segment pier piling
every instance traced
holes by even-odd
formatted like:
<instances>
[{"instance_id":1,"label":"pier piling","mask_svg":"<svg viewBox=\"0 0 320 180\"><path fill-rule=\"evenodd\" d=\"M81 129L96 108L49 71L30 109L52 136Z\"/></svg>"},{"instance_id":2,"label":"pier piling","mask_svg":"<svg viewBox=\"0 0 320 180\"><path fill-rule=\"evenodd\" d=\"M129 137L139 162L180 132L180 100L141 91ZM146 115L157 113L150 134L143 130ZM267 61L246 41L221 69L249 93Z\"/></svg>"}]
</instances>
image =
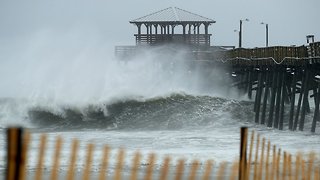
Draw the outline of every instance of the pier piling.
<instances>
[{"instance_id":1,"label":"pier piling","mask_svg":"<svg viewBox=\"0 0 320 180\"><path fill-rule=\"evenodd\" d=\"M293 47L276 47L245 49L235 49L227 51L230 56L224 56L232 59L222 61L225 65L233 67L233 71L236 75L235 80L235 85L239 90L239 95L247 94L248 98L253 100L254 103L253 110L255 114L254 119L255 123L262 124L281 130L286 129L303 131L306 123L306 115L314 110L311 131L315 133L315 128L320 118L319 105L320 97L319 93L320 89L320 53L317 51L311 55L306 52L309 46L315 49L320 50L320 42L312 43L307 46ZM314 98L314 106L310 105L309 98ZM309 90L313 90L313 94L309 97Z\"/></svg>"}]
</instances>

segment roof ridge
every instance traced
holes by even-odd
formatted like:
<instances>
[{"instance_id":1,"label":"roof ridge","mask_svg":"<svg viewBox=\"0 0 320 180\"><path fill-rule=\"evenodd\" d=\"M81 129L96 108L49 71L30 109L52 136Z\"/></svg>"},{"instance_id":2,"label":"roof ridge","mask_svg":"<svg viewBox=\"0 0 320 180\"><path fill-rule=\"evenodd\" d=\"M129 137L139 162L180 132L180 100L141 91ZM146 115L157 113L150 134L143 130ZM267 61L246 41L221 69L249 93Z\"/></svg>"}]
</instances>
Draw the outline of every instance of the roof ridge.
<instances>
[{"instance_id":1,"label":"roof ridge","mask_svg":"<svg viewBox=\"0 0 320 180\"><path fill-rule=\"evenodd\" d=\"M209 20L214 21L214 20L200 15L195 13L193 13L189 11L176 7L175 8L188 13L201 17Z\"/></svg>"},{"instance_id":2,"label":"roof ridge","mask_svg":"<svg viewBox=\"0 0 320 180\"><path fill-rule=\"evenodd\" d=\"M132 21L136 21L143 18L156 14L162 12L171 8L172 7L169 7L155 12L153 13L151 13L147 15L143 16L139 18L137 18L133 20L129 21L131 22Z\"/></svg>"},{"instance_id":3,"label":"roof ridge","mask_svg":"<svg viewBox=\"0 0 320 180\"><path fill-rule=\"evenodd\" d=\"M175 16L176 20L176 21L180 21L180 19L176 10L176 7L171 7Z\"/></svg>"},{"instance_id":4,"label":"roof ridge","mask_svg":"<svg viewBox=\"0 0 320 180\"><path fill-rule=\"evenodd\" d=\"M131 23L141 23L160 22L169 22L174 23L174 22L178 23L187 22L191 22L198 23L196 22L203 23L210 23L208 24L215 23L214 19L207 18L198 14L190 12L186 10L181 9L177 7L169 7L149 14L133 20L129 21Z\"/></svg>"}]
</instances>

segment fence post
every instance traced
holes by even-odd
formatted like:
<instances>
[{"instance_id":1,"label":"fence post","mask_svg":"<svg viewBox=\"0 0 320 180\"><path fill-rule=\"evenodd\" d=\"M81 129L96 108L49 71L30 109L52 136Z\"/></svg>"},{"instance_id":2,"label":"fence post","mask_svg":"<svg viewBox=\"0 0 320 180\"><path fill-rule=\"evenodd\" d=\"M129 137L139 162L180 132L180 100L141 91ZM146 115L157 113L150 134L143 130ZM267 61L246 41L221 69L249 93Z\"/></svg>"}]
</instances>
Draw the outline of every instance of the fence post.
<instances>
[{"instance_id":1,"label":"fence post","mask_svg":"<svg viewBox=\"0 0 320 180\"><path fill-rule=\"evenodd\" d=\"M8 128L7 131L7 167L6 180L19 180L20 173L20 169L22 165L23 162L21 157L22 147L22 133L23 129L21 128Z\"/></svg>"},{"instance_id":2,"label":"fence post","mask_svg":"<svg viewBox=\"0 0 320 180\"><path fill-rule=\"evenodd\" d=\"M245 180L246 174L247 156L246 158L247 152L247 142L248 128L246 127L241 127L241 132L240 150L239 173L239 180Z\"/></svg>"}]
</instances>

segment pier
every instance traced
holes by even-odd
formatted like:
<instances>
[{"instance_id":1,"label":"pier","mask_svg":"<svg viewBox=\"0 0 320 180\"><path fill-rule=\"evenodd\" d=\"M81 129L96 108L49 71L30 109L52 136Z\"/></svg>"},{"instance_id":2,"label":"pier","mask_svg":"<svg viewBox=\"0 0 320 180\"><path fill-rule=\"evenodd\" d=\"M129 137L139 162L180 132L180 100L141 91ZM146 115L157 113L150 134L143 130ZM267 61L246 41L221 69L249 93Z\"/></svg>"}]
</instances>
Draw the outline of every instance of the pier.
<instances>
[{"instance_id":1,"label":"pier","mask_svg":"<svg viewBox=\"0 0 320 180\"><path fill-rule=\"evenodd\" d=\"M173 44L178 46L182 46L187 47L193 49L200 49L204 50L210 48L210 38L213 34L209 34L209 27L216 22L213 20L185 10L175 7L171 7L164 9L139 18L130 21L130 23L135 25L137 28L137 34L134 34L136 45L132 46L115 46L115 55L121 59L129 58L137 54L141 51L149 47L153 47L162 45Z\"/></svg>"},{"instance_id":2,"label":"pier","mask_svg":"<svg viewBox=\"0 0 320 180\"><path fill-rule=\"evenodd\" d=\"M240 95L247 95L249 99L254 101L255 122L264 125L282 130L288 129L293 131L298 130L302 131L305 130L305 119L307 114L313 113L313 119L310 131L315 132L316 126L320 119L319 115L320 81L320 42L310 42L307 46L289 47L281 46L258 48L249 49L241 48L237 48L229 50L198 52L194 52L194 61L203 60L224 66L233 82L230 86L237 88ZM313 107L313 112L310 107Z\"/></svg>"},{"instance_id":3,"label":"pier","mask_svg":"<svg viewBox=\"0 0 320 180\"><path fill-rule=\"evenodd\" d=\"M307 45L297 46L281 46L254 48L249 49L245 48L236 48L233 46L218 46L212 45L210 39L212 35L208 33L208 28L216 21L175 7L170 7L131 21L138 29L138 33L134 34L136 43L136 46L115 46L115 56L122 60L127 60L139 54L144 50L159 46L182 47L187 50L191 60L195 62L218 65L227 70L229 75L233 82L230 86L237 88L241 96L246 95L254 102L255 122L264 125L282 130L285 129L296 130L305 131L305 119L307 114L313 113L313 119L310 131L315 132L316 126L320 119L319 114L320 92L320 42L314 42L314 35L307 35ZM175 29L180 26L182 33L178 35ZM145 27L145 32L142 31L142 27Z\"/></svg>"},{"instance_id":4,"label":"pier","mask_svg":"<svg viewBox=\"0 0 320 180\"><path fill-rule=\"evenodd\" d=\"M219 61L230 67L230 76L233 80L234 84L238 89L240 93L247 94L249 99L254 100L255 123L264 124L269 127L273 127L281 130L286 129L303 131L304 129L306 114L311 113L310 106L314 107L312 125L310 131L315 133L316 125L319 120L320 74L320 42L312 42L308 46L290 47L276 47L245 49L237 49L226 51L223 57ZM285 119L285 114L288 114L289 119Z\"/></svg>"}]
</instances>

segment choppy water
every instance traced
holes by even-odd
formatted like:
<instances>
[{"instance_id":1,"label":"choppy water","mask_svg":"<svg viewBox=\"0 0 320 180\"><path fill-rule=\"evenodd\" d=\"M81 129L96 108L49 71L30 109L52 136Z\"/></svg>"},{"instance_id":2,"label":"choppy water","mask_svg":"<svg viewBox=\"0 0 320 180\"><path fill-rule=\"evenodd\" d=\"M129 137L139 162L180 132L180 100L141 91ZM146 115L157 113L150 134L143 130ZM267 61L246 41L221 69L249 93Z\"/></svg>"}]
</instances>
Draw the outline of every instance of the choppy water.
<instances>
[{"instance_id":1,"label":"choppy water","mask_svg":"<svg viewBox=\"0 0 320 180\"><path fill-rule=\"evenodd\" d=\"M25 123L30 129L32 133L32 141L28 167L30 171L34 170L37 160L39 135L44 132L49 135L48 146L45 163L45 167L50 167L52 163L53 150L55 137L61 135L65 142L63 148L61 170L66 169L68 165L71 140L77 137L81 142L80 154L78 161L78 171L82 170L85 159L86 144L90 142L97 144L95 152L94 169L98 172L103 144L108 144L113 148L112 155L112 164L116 160L117 150L122 147L126 149L126 167L128 172L134 152L138 150L144 153L143 165L147 159L147 153L153 152L157 154L157 168L160 168L163 156L170 155L175 159L186 158L188 164L194 159L198 159L203 163L208 159L213 159L219 162L226 160L230 162L238 158L239 148L239 127L246 126L257 131L273 143L290 152L304 151L319 150L320 146L319 130L313 135L309 131L301 132L282 131L269 129L264 126L254 125L253 120L254 115L252 111L253 102L207 96L197 96L179 93L166 96L147 99L136 98L115 101L108 104L92 104L82 107L63 106L58 109L52 109L51 107L31 104L11 99L2 100L0 105L2 121L4 120L5 112L17 110L19 104L23 106L25 111L23 116ZM5 147L4 140L4 130L1 129L1 147ZM0 156L2 160L5 154L2 148ZM4 168L5 164L1 161L0 167ZM111 165L110 173L114 167ZM311 116L308 120L310 125Z\"/></svg>"},{"instance_id":2,"label":"choppy water","mask_svg":"<svg viewBox=\"0 0 320 180\"><path fill-rule=\"evenodd\" d=\"M113 149L111 157L110 174L113 170L118 148L126 148L126 159L125 168L128 173L134 152L138 150L144 154L142 165L142 169L147 159L147 153L153 152L157 154L156 169L159 169L163 156L169 155L176 159L183 158L187 159L186 166L194 159L198 159L202 164L208 159L213 159L218 162L224 161L231 162L239 156L239 135L241 126L247 126L257 131L279 147L294 153L298 151L320 151L320 127L314 135L309 131L312 118L310 113L306 119L307 123L303 132L280 131L253 124L253 103L243 98L236 98L237 92L230 88L230 81L224 71L218 67L202 62L198 63L183 61L183 52L173 52L168 59L165 53L155 55L151 53L144 54L143 58L124 63L98 58L91 53L89 58L84 54L68 59L50 57L46 55L44 61L42 56L34 56L14 62L9 61L0 66L0 99L0 169L5 168L5 128L12 125L18 125L28 128L32 134L32 140L28 157L28 170L32 172L36 166L40 133L49 134L45 162L46 169L52 166L52 159L54 147L55 137L59 135L63 137L64 142L61 160L61 171L66 170L69 160L72 138L78 138L81 142L77 165L79 172L84 167L86 144L90 142L97 145L94 153L93 170L98 171L102 154L101 150L104 144L108 144Z\"/></svg>"}]
</instances>

